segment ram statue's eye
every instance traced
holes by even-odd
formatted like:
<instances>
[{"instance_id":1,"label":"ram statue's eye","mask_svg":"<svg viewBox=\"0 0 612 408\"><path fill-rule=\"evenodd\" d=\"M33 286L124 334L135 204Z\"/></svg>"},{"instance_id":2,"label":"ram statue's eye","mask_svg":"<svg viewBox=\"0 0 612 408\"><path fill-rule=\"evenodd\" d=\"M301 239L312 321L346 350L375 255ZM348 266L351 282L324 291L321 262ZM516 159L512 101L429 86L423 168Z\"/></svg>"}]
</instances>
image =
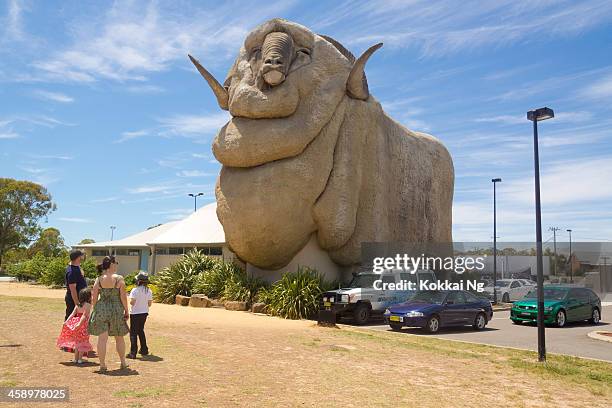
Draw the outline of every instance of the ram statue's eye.
<instances>
[{"instance_id":1,"label":"ram statue's eye","mask_svg":"<svg viewBox=\"0 0 612 408\"><path fill-rule=\"evenodd\" d=\"M255 47L257 48L253 48L250 52L250 59L256 58L260 58L261 54L261 47Z\"/></svg>"},{"instance_id":2,"label":"ram statue's eye","mask_svg":"<svg viewBox=\"0 0 612 408\"><path fill-rule=\"evenodd\" d=\"M311 54L309 49L308 49L303 48L298 50L298 53L302 53L306 55L310 56L310 54Z\"/></svg>"}]
</instances>

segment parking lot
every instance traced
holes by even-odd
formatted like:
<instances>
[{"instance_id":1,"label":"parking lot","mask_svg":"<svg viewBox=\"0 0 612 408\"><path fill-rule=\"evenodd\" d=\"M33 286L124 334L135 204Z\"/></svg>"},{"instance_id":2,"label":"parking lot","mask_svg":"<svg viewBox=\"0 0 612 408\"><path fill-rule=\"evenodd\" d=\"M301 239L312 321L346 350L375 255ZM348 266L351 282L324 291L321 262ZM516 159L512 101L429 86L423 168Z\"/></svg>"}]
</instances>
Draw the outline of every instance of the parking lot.
<instances>
[{"instance_id":1,"label":"parking lot","mask_svg":"<svg viewBox=\"0 0 612 408\"><path fill-rule=\"evenodd\" d=\"M416 328L405 328L398 335L409 334L435 337L445 339L456 340L533 350L537 351L537 327L533 325L514 325L509 318L510 311L496 312L484 331L475 331L470 326L445 328L435 335L425 334L423 330ZM548 352L565 354L583 357L612 361L612 343L593 339L586 336L590 332L596 330L605 330L612 331L612 305L602 306L602 320L598 326L591 325L587 322L581 323L568 323L565 328L547 327L546 332L546 346ZM390 330L389 326L378 320L364 327L374 330Z\"/></svg>"}]
</instances>

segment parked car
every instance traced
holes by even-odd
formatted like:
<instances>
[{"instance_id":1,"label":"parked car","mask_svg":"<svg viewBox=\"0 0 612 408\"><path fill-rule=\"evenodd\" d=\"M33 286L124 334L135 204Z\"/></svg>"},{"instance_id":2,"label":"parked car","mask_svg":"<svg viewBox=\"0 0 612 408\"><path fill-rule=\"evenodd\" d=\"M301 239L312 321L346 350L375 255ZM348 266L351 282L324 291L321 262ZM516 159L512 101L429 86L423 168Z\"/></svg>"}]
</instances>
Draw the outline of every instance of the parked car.
<instances>
[{"instance_id":1,"label":"parked car","mask_svg":"<svg viewBox=\"0 0 612 408\"><path fill-rule=\"evenodd\" d=\"M537 286L537 282L529 279L518 279L526 286Z\"/></svg>"},{"instance_id":2,"label":"parked car","mask_svg":"<svg viewBox=\"0 0 612 408\"><path fill-rule=\"evenodd\" d=\"M587 288L578 288L548 285L544 285L544 318L545 324L553 324L559 327L564 327L566 323L587 320L593 324L598 324L601 318L601 301L595 292ZM510 318L514 323L519 324L523 322L537 322L537 290L534 289L527 294L524 299L513 303L511 311Z\"/></svg>"},{"instance_id":3,"label":"parked car","mask_svg":"<svg viewBox=\"0 0 612 408\"><path fill-rule=\"evenodd\" d=\"M322 310L331 310L336 314L336 318L351 317L355 324L365 324L373 314L381 315L388 306L403 302L416 292L416 290L401 290L377 289L373 286L375 281L380 281L384 284L396 284L402 281L411 282L417 285L422 281L436 282L436 277L433 271L427 270L419 270L414 273L403 269L389 269L380 274L375 273L370 270L365 270L354 275L352 280L346 287L326 292L322 295L321 306Z\"/></svg>"},{"instance_id":4,"label":"parked car","mask_svg":"<svg viewBox=\"0 0 612 408\"><path fill-rule=\"evenodd\" d=\"M499 279L496 286L497 298L498 302L500 300L505 303L509 303L523 298L533 287L532 285L525 283L520 279ZM484 292L488 295L490 299L493 299L494 293L493 285L484 287Z\"/></svg>"},{"instance_id":5,"label":"parked car","mask_svg":"<svg viewBox=\"0 0 612 408\"><path fill-rule=\"evenodd\" d=\"M441 327L470 325L477 330L484 329L493 316L492 304L486 299L479 298L469 292L461 290L452 290L448 291L419 291L406 302L389 307L384 314L385 321L394 330L399 330L403 327L420 327L431 333L437 333Z\"/></svg>"}]
</instances>

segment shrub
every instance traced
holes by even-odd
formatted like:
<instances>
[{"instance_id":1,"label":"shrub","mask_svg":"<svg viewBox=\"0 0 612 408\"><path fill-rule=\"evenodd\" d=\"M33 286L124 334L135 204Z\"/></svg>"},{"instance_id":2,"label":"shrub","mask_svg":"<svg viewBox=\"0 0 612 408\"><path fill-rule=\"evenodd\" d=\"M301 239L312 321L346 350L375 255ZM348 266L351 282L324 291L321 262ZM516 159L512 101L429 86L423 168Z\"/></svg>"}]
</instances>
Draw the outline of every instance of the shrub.
<instances>
[{"instance_id":1,"label":"shrub","mask_svg":"<svg viewBox=\"0 0 612 408\"><path fill-rule=\"evenodd\" d=\"M65 285L65 274L67 266L70 261L68 257L57 257L55 258L49 258L45 268L40 278L40 282L46 285L51 286L61 286Z\"/></svg>"},{"instance_id":2,"label":"shrub","mask_svg":"<svg viewBox=\"0 0 612 408\"><path fill-rule=\"evenodd\" d=\"M159 272L155 280L157 291L154 295L156 301L164 303L174 303L176 295L191 296L196 280L200 274L209 270L216 260L205 255L200 251L196 250L192 250L177 262Z\"/></svg>"},{"instance_id":3,"label":"shrub","mask_svg":"<svg viewBox=\"0 0 612 408\"><path fill-rule=\"evenodd\" d=\"M251 304L257 300L258 293L267 286L265 282L262 279L248 276L246 272L236 267L237 268L229 277L225 283L225 285L222 296L223 300L236 301L243 301Z\"/></svg>"},{"instance_id":4,"label":"shrub","mask_svg":"<svg viewBox=\"0 0 612 408\"><path fill-rule=\"evenodd\" d=\"M211 258L213 262L208 270L204 273L199 275L194 286L194 293L198 293L203 294L211 298L218 298L222 296L224 292L226 284L229 278L238 272L241 268L230 262L226 262Z\"/></svg>"},{"instance_id":5,"label":"shrub","mask_svg":"<svg viewBox=\"0 0 612 408\"><path fill-rule=\"evenodd\" d=\"M316 270L306 267L298 267L297 272L289 272L284 274L280 280L273 284L271 288L267 290L261 290L259 294L259 300L267 304L271 314L290 319L300 319L312 317L318 310L320 297L324 291L329 285L324 281L322 276Z\"/></svg>"},{"instance_id":6,"label":"shrub","mask_svg":"<svg viewBox=\"0 0 612 408\"><path fill-rule=\"evenodd\" d=\"M99 275L97 269L97 263L95 259L96 258L87 258L86 260L81 263L81 268L86 278L95 280Z\"/></svg>"}]
</instances>

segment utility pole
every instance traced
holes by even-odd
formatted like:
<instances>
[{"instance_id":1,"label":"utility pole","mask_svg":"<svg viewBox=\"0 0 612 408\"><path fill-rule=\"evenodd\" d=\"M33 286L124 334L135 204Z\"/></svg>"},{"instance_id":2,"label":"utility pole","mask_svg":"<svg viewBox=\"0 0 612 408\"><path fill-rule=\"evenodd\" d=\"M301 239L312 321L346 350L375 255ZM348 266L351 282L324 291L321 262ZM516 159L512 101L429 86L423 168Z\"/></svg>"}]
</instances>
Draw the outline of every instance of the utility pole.
<instances>
[{"instance_id":1,"label":"utility pole","mask_svg":"<svg viewBox=\"0 0 612 408\"><path fill-rule=\"evenodd\" d=\"M550 227L549 230L553 232L553 236L554 254L554 264L553 273L556 277L557 273L557 257L556 238L556 232L561 230L557 227Z\"/></svg>"},{"instance_id":2,"label":"utility pole","mask_svg":"<svg viewBox=\"0 0 612 408\"><path fill-rule=\"evenodd\" d=\"M568 229L566 230L569 234L569 265L570 279L570 283L573 283L573 272L572 253L572 229Z\"/></svg>"},{"instance_id":3,"label":"utility pole","mask_svg":"<svg viewBox=\"0 0 612 408\"><path fill-rule=\"evenodd\" d=\"M608 256L602 256L601 258L603 261L603 271L600 270L600 290L605 293L605 292L607 288L604 288L603 281L608 282L607 271L607 260L611 258ZM606 278L604 279L603 280L605 274ZM606 285L609 286L609 285L610 284Z\"/></svg>"}]
</instances>

